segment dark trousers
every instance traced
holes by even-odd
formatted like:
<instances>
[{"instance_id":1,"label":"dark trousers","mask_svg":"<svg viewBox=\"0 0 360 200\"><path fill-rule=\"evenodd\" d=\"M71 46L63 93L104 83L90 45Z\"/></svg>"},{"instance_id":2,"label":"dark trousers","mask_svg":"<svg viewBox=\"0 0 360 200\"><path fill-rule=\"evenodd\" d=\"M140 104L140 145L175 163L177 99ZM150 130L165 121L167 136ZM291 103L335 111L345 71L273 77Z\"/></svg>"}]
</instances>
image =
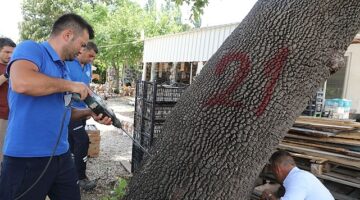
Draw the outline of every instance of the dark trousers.
<instances>
[{"instance_id":1,"label":"dark trousers","mask_svg":"<svg viewBox=\"0 0 360 200\"><path fill-rule=\"evenodd\" d=\"M44 200L48 194L51 200L80 200L80 191L78 186L76 173L73 161L69 152L58 156L54 156L49 166L44 175L36 185L24 196L20 200ZM19 196L33 184L43 171L50 157L40 157L24 158L4 156L0 179L0 200L13 200Z\"/></svg>"},{"instance_id":2,"label":"dark trousers","mask_svg":"<svg viewBox=\"0 0 360 200\"><path fill-rule=\"evenodd\" d=\"M85 130L86 120L83 120L79 121L74 121L70 122L68 131L69 135L68 140L69 140L70 148L71 153L74 155L74 159L77 172L79 180L86 178L86 167L87 159L89 144L89 138Z\"/></svg>"}]
</instances>

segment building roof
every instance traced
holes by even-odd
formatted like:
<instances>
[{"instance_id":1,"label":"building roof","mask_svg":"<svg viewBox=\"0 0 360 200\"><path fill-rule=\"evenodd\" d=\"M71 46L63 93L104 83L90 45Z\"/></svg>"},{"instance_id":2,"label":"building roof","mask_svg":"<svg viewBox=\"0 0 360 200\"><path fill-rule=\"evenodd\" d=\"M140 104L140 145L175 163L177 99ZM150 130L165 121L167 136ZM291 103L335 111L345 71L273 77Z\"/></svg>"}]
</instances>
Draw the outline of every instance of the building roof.
<instances>
[{"instance_id":1,"label":"building roof","mask_svg":"<svg viewBox=\"0 0 360 200\"><path fill-rule=\"evenodd\" d=\"M232 23L223 25L199 28L190 30L190 31L148 38L144 40L144 46L143 61L144 63L155 62L188 62L207 61L217 50L225 40L240 23ZM357 34L352 43L356 44L360 43L360 34Z\"/></svg>"},{"instance_id":2,"label":"building roof","mask_svg":"<svg viewBox=\"0 0 360 200\"><path fill-rule=\"evenodd\" d=\"M223 25L208 27L193 29L189 31L185 32L161 36L145 39L144 44L144 49L143 62L182 62L203 61L207 61L216 51L224 41L240 23L232 23Z\"/></svg>"}]
</instances>

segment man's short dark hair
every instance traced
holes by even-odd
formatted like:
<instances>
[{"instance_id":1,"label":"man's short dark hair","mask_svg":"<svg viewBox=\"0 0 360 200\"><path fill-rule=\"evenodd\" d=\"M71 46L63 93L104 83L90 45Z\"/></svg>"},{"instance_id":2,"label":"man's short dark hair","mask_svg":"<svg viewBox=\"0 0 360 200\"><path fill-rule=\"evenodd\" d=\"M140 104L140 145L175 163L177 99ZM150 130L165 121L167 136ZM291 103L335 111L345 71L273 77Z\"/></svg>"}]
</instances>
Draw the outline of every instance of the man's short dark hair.
<instances>
[{"instance_id":1,"label":"man's short dark hair","mask_svg":"<svg viewBox=\"0 0 360 200\"><path fill-rule=\"evenodd\" d=\"M78 33L82 33L82 31L86 29L87 30L89 34L89 38L92 39L94 38L94 31L91 25L85 20L80 16L76 14L71 13L69 14L65 14L58 18L53 25L51 35L57 35L64 30L68 28L70 28L74 30Z\"/></svg>"},{"instance_id":2,"label":"man's short dark hair","mask_svg":"<svg viewBox=\"0 0 360 200\"><path fill-rule=\"evenodd\" d=\"M0 51L3 47L7 46L14 47L15 49L16 45L11 39L7 38L0 38Z\"/></svg>"},{"instance_id":3,"label":"man's short dark hair","mask_svg":"<svg viewBox=\"0 0 360 200\"><path fill-rule=\"evenodd\" d=\"M290 154L286 151L282 150L278 150L271 156L270 161L271 166L287 165L291 165L295 166L296 165L294 160Z\"/></svg>"},{"instance_id":4,"label":"man's short dark hair","mask_svg":"<svg viewBox=\"0 0 360 200\"><path fill-rule=\"evenodd\" d=\"M98 48L96 44L94 43L95 42L89 41L86 46L85 49L90 50L94 50L97 55L98 52Z\"/></svg>"}]
</instances>

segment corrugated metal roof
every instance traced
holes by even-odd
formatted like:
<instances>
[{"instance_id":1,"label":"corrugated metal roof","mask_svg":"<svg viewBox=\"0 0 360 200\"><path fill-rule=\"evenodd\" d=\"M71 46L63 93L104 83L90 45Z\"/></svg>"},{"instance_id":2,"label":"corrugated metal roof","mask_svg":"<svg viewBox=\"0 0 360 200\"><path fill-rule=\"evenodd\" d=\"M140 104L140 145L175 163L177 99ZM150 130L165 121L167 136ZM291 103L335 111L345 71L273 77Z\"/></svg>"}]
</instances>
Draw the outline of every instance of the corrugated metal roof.
<instances>
[{"instance_id":1,"label":"corrugated metal roof","mask_svg":"<svg viewBox=\"0 0 360 200\"><path fill-rule=\"evenodd\" d=\"M240 23L232 23L234 24L229 24L217 26L207 27L192 30L185 32L145 39L144 44L144 49L143 62L182 62L203 61L207 61L216 51L224 41L239 24Z\"/></svg>"}]
</instances>

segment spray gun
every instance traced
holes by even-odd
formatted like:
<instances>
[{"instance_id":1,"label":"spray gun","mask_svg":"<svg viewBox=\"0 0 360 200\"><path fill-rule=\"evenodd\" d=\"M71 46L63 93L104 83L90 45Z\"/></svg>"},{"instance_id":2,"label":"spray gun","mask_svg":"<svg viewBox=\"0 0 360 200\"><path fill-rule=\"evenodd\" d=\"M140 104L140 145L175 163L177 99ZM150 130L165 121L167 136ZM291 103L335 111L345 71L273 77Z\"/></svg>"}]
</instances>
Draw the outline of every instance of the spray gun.
<instances>
[{"instance_id":1,"label":"spray gun","mask_svg":"<svg viewBox=\"0 0 360 200\"><path fill-rule=\"evenodd\" d=\"M86 105L96 114L98 115L102 113L104 117L108 117L112 119L112 125L120 129L128 136L129 136L134 143L141 148L141 150L150 156L152 155L137 141L128 133L122 128L122 125L120 121L116 116L112 109L108 108L107 104L105 102L100 96L93 92L91 94L89 93L87 97L83 100ZM72 95L72 99L76 101L81 101L80 99L80 95L76 93Z\"/></svg>"}]
</instances>

